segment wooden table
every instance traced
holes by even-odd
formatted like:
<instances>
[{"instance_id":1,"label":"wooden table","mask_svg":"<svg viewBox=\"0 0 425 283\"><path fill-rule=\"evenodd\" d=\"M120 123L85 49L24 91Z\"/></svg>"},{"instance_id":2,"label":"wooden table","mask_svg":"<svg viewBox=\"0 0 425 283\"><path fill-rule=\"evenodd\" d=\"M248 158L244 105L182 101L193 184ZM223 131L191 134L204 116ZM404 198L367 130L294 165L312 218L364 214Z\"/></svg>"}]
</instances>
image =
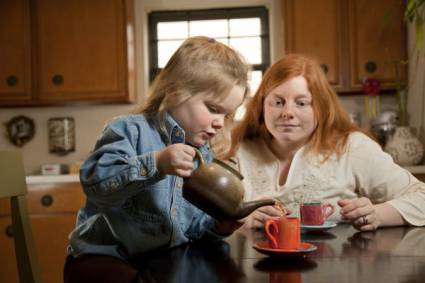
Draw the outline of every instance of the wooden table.
<instances>
[{"instance_id":1,"label":"wooden table","mask_svg":"<svg viewBox=\"0 0 425 283\"><path fill-rule=\"evenodd\" d=\"M139 260L137 264L145 282L253 282L257 283L266 282L301 282L305 283L312 282L367 282L376 283L383 282L387 283L398 282L425 282L425 228L414 228L402 227L381 229L375 232L359 232L348 225L340 224L327 232L318 234L302 233L302 240L316 245L318 249L307 257L302 259L269 257L257 252L252 248L252 244L265 239L261 231L245 230L239 231L222 242L211 244L190 244L165 252L153 255Z\"/></svg>"}]
</instances>

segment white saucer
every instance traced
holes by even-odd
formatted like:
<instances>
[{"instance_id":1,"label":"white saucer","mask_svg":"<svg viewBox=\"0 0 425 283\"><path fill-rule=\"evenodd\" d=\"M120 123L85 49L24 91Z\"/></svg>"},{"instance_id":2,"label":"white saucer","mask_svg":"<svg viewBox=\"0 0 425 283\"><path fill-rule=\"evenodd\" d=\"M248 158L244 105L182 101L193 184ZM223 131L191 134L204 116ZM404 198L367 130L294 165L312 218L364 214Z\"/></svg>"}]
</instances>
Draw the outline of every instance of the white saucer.
<instances>
[{"instance_id":1,"label":"white saucer","mask_svg":"<svg viewBox=\"0 0 425 283\"><path fill-rule=\"evenodd\" d=\"M338 225L337 224L337 223L329 221L325 221L324 224L320 225L305 225L301 224L301 226L300 226L302 230L307 232L312 231L325 231L330 229Z\"/></svg>"}]
</instances>

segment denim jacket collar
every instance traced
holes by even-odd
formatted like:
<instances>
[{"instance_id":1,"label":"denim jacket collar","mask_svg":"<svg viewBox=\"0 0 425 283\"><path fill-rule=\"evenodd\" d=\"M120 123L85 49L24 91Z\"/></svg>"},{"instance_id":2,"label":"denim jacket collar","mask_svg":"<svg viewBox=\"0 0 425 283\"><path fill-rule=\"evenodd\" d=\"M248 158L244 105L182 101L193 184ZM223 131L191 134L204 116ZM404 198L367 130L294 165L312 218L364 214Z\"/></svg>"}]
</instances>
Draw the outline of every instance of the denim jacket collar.
<instances>
[{"instance_id":1,"label":"denim jacket collar","mask_svg":"<svg viewBox=\"0 0 425 283\"><path fill-rule=\"evenodd\" d=\"M178 124L171 115L167 112L165 115L164 122L165 128L167 132L167 140L171 142L170 143L174 144L175 143L185 143L185 133L184 131Z\"/></svg>"}]
</instances>

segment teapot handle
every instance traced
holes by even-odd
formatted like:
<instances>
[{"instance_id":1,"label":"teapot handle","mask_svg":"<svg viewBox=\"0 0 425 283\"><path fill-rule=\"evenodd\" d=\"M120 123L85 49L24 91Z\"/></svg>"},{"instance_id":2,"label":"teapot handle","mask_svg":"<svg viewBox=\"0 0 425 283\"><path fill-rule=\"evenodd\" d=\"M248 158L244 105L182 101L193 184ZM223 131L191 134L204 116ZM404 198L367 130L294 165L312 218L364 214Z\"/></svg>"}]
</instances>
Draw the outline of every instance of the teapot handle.
<instances>
[{"instance_id":1,"label":"teapot handle","mask_svg":"<svg viewBox=\"0 0 425 283\"><path fill-rule=\"evenodd\" d=\"M195 158L198 158L199 162L200 160L200 165L203 165L205 162L203 158L202 154L199 149L198 149L194 147L196 154Z\"/></svg>"}]
</instances>

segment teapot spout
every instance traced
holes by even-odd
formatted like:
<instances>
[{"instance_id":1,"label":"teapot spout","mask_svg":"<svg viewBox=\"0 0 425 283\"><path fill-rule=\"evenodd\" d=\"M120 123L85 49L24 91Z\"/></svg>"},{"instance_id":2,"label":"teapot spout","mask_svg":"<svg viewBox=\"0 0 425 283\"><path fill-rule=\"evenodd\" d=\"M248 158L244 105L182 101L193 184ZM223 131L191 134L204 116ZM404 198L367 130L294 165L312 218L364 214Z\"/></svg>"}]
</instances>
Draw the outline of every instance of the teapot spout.
<instances>
[{"instance_id":1,"label":"teapot spout","mask_svg":"<svg viewBox=\"0 0 425 283\"><path fill-rule=\"evenodd\" d=\"M254 210L258 208L263 206L274 205L276 204L276 200L272 199L262 199L260 200L251 201L247 202L244 202L240 208L237 214L236 219L240 219L245 217L252 213Z\"/></svg>"}]
</instances>

